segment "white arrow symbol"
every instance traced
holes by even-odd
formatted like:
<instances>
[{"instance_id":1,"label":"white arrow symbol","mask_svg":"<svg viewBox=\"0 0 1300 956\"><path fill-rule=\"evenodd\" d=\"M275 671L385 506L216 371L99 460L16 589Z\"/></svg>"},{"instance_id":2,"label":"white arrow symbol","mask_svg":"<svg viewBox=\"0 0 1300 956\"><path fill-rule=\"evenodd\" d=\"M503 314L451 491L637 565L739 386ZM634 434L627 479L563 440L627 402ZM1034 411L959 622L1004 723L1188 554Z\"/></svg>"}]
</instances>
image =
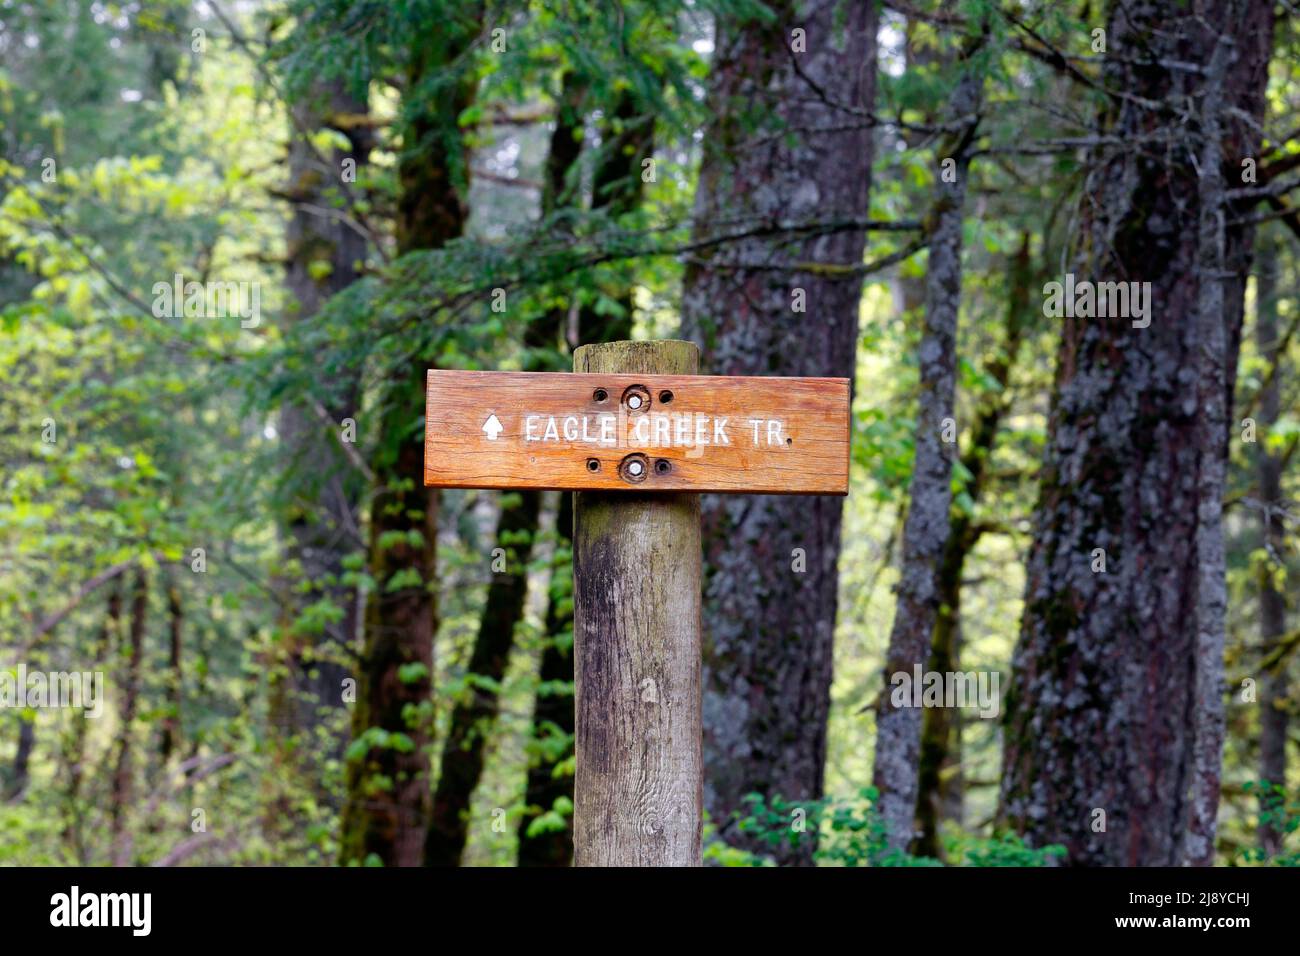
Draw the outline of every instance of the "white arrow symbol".
<instances>
[{"instance_id":1,"label":"white arrow symbol","mask_svg":"<svg viewBox=\"0 0 1300 956\"><path fill-rule=\"evenodd\" d=\"M488 440L496 440L501 431L503 431L504 427L493 412L489 417L482 427L482 431L486 434Z\"/></svg>"}]
</instances>

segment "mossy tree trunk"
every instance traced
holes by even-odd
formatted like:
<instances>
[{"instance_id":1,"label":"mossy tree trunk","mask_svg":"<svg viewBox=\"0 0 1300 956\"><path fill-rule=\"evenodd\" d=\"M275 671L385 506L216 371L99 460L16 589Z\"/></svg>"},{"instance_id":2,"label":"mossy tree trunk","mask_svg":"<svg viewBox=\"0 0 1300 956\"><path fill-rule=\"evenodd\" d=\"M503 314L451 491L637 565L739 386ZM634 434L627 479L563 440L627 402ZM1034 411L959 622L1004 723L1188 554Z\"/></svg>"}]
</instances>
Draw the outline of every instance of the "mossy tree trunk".
<instances>
[{"instance_id":1,"label":"mossy tree trunk","mask_svg":"<svg viewBox=\"0 0 1300 956\"><path fill-rule=\"evenodd\" d=\"M340 856L343 862L375 860L389 866L419 866L423 861L431 807L428 748L432 724L433 643L437 628L436 581L437 491L423 487L423 414L428 360L419 354L391 372L380 401L375 449L371 465L378 487L371 501L368 554L369 572L376 586L367 603L352 726L354 744L347 767L347 799L343 814ZM473 4L434 37L419 37L405 80L407 121L398 169L399 186L397 236L399 253L438 248L462 233L468 212L461 194L466 168L463 141L456 121L476 95L472 64L464 55L479 33L481 9Z\"/></svg>"},{"instance_id":2,"label":"mossy tree trunk","mask_svg":"<svg viewBox=\"0 0 1300 956\"><path fill-rule=\"evenodd\" d=\"M1099 317L1064 317L1026 588L1025 608L1007 701L1001 815L1033 845L1064 843L1075 865L1175 865L1211 857L1217 784L1206 772L1218 759L1214 726L1221 728L1222 686L1221 571L1211 552L1222 545L1218 519L1228 432L1221 409L1229 407L1241 310L1201 286L1225 281L1226 270L1206 270L1207 256L1241 270L1249 260L1250 230L1225 227L1213 183L1240 180L1242 158L1256 156L1272 30L1272 4L1252 1L1193 10L1174 0L1113 7L1107 27L1106 85L1129 93L1110 102L1099 125L1124 145L1097 149L1081 202L1083 244L1073 269L1080 280L1150 283L1148 324L1119 308ZM1204 170L1209 137L1222 168ZM1234 55L1215 61L1221 37L1231 41ZM1206 77L1222 65L1222 83Z\"/></svg>"}]
</instances>

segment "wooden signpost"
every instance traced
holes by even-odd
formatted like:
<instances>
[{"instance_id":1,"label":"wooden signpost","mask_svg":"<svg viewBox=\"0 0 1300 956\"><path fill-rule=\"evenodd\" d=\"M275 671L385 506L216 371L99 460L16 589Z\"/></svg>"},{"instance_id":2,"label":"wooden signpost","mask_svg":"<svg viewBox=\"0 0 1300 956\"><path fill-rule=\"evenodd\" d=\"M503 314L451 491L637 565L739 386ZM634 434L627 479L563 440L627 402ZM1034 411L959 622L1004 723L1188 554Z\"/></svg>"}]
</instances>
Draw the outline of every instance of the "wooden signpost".
<instances>
[{"instance_id":1,"label":"wooden signpost","mask_svg":"<svg viewBox=\"0 0 1300 956\"><path fill-rule=\"evenodd\" d=\"M428 372L425 479L430 486L622 491L668 491L805 494L844 494L847 488L848 380L808 378L753 378L664 375L433 371Z\"/></svg>"},{"instance_id":2,"label":"wooden signpost","mask_svg":"<svg viewBox=\"0 0 1300 956\"><path fill-rule=\"evenodd\" d=\"M573 374L429 371L426 408L425 485L430 487L575 490L574 526L575 782L574 840L576 865L699 866L701 859L702 781L700 663L701 552L698 492L847 495L850 391L848 379L698 376L698 350L691 342L610 342L576 349Z\"/></svg>"}]
</instances>

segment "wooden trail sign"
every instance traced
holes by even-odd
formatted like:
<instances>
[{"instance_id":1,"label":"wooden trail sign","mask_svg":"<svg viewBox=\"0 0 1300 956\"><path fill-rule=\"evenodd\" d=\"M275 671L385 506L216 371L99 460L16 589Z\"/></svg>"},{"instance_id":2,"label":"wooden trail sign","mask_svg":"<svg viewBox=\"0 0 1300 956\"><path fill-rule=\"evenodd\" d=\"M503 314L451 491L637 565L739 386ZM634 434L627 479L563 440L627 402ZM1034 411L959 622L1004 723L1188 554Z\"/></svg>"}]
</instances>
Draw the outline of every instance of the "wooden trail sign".
<instances>
[{"instance_id":1,"label":"wooden trail sign","mask_svg":"<svg viewBox=\"0 0 1300 956\"><path fill-rule=\"evenodd\" d=\"M849 384L847 379L688 376L684 375L428 371L425 486L579 490L809 494L848 494Z\"/></svg>"},{"instance_id":2,"label":"wooden trail sign","mask_svg":"<svg viewBox=\"0 0 1300 956\"><path fill-rule=\"evenodd\" d=\"M575 719L574 862L581 866L700 866L703 798L701 671L701 534L698 492L847 494L850 386L846 379L713 377L698 376L699 349L686 341L587 344L574 351L574 374L429 371L425 448L425 486L575 490L573 535Z\"/></svg>"}]
</instances>

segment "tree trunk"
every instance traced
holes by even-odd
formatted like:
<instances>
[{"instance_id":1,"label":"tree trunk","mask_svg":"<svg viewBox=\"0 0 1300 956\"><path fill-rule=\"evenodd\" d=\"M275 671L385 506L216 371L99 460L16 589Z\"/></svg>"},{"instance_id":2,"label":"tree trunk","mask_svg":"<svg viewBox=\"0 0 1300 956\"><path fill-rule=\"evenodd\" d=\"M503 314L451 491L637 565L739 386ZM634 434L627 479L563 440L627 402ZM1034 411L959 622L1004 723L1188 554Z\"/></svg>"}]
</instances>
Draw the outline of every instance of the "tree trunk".
<instances>
[{"instance_id":1,"label":"tree trunk","mask_svg":"<svg viewBox=\"0 0 1300 956\"><path fill-rule=\"evenodd\" d=\"M85 775L87 724L84 713L73 718L70 737L65 748L65 761L68 777L64 800L65 806L63 840L72 847L75 861L82 866L89 865L88 850L85 843L84 820L81 803L82 783ZM121 616L121 580L113 583L107 597L105 618L92 652L93 669L98 669L117 638Z\"/></svg>"},{"instance_id":2,"label":"tree trunk","mask_svg":"<svg viewBox=\"0 0 1300 956\"><path fill-rule=\"evenodd\" d=\"M1222 300L1223 271L1206 273L1207 263L1248 261L1249 230L1224 230L1216 202L1223 175L1240 176L1242 157L1258 156L1255 127L1231 111L1260 118L1272 30L1271 3L1226 4L1193 14L1174 0L1116 7L1107 28L1106 86L1129 92L1112 102L1101 126L1126 145L1095 154L1081 210L1084 244L1076 271L1082 281L1150 282L1147 318L1113 314L1065 318L1027 578L1025 608L1007 704L1001 813L1034 846L1061 842L1076 865L1168 865L1205 860L1212 851L1222 699L1222 545L1219 518L1227 435L1223 420L1236 362L1240 310ZM1234 40L1236 59L1224 65L1221 111L1213 81L1180 65L1190 61L1208 70L1220 36ZM1223 169L1207 172L1204 162L1218 152ZM1223 135L1204 145L1222 113Z\"/></svg>"},{"instance_id":3,"label":"tree trunk","mask_svg":"<svg viewBox=\"0 0 1300 956\"><path fill-rule=\"evenodd\" d=\"M1267 655L1285 631L1285 596L1274 578L1278 568L1283 565L1285 547L1281 482L1283 465L1279 454L1272 454L1264 441L1254 448L1261 513L1261 536L1268 559L1260 563L1257 579L1259 590L1261 647ZM1259 399L1259 435L1268 435L1280 412L1278 380L1284 359L1280 351L1277 300L1277 252L1273 237L1266 232L1259 248L1256 300L1256 337L1259 352L1269 372ZM1261 678L1259 778L1265 785L1286 786L1289 683L1284 660ZM1274 823L1261 823L1258 832L1261 850L1270 858L1281 851L1284 834Z\"/></svg>"},{"instance_id":4,"label":"tree trunk","mask_svg":"<svg viewBox=\"0 0 1300 956\"><path fill-rule=\"evenodd\" d=\"M687 494L579 493L574 504L575 671L576 685L575 865L583 866L697 866L701 864L702 782L700 671L701 552L698 496ZM574 372L593 373L697 374L698 349L686 342L617 342L579 348L574 357Z\"/></svg>"},{"instance_id":5,"label":"tree trunk","mask_svg":"<svg viewBox=\"0 0 1300 956\"><path fill-rule=\"evenodd\" d=\"M1222 135L1224 115L1223 84L1233 52L1230 37L1220 35L1210 55L1201 110L1200 178L1196 257L1199 276L1195 314L1200 345L1194 366L1198 381L1197 447L1201 471L1197 494L1195 618L1192 778L1187 830L1181 852L1184 865L1213 865L1224 735L1224 665L1226 596L1226 559L1222 519L1227 470L1228 409L1232 404L1226 393L1227 340L1225 334L1226 205Z\"/></svg>"},{"instance_id":6,"label":"tree trunk","mask_svg":"<svg viewBox=\"0 0 1300 956\"><path fill-rule=\"evenodd\" d=\"M372 499L369 534L369 569L376 586L366 606L363 647L353 715L354 748L365 751L348 760L348 796L342 820L341 857L344 862L374 860L390 866L415 866L422 862L432 800L428 782L431 682L436 615L435 576L438 494L423 485L423 415L427 362L420 357L393 371L383 397L373 471L380 486ZM404 137L405 148L399 165L398 244L400 252L439 247L461 233L468 213L458 191L455 170L465 168L455 122L472 101L476 86L467 69L437 102L417 103ZM479 32L468 16L449 24L435 55L426 52L416 58L407 76L405 89L418 92L428 71L451 68Z\"/></svg>"},{"instance_id":7,"label":"tree trunk","mask_svg":"<svg viewBox=\"0 0 1300 956\"><path fill-rule=\"evenodd\" d=\"M535 816L525 815L520 824L518 866L569 867L574 855L572 814L573 776L558 768L572 756L575 729L573 643L573 587L572 568L573 494L562 494L556 520L556 555L549 587L545 626L547 638L542 655L533 721L534 729L533 754L527 777L525 804L541 813L558 812L565 823L529 836L529 828ZM567 813L560 812L568 801Z\"/></svg>"},{"instance_id":8,"label":"tree trunk","mask_svg":"<svg viewBox=\"0 0 1300 956\"><path fill-rule=\"evenodd\" d=\"M344 420L357 417L359 396L356 380L320 382L329 391L314 405L291 403L280 409L280 430L287 466L283 481L288 502L281 537L293 578L282 581L286 610L268 670L270 744L275 767L268 801L270 833L301 827L294 784L326 803L335 801L324 785L324 762L341 759L346 741L339 739L323 753L302 739L320 725L324 714L343 707L343 682L351 672L346 662L358 643L359 605L356 588L342 585L344 556L364 546L358 531L361 484L339 443L358 437L344 430ZM294 121L289 147L288 196L293 207L286 234L287 256L286 283L297 308L293 321L302 322L314 316L329 299L356 281L367 254L366 240L337 208L344 191L344 162L351 160L355 172L363 169L374 143L371 130L338 119L367 112L367 100L353 98L338 81L315 86L293 109ZM294 618L309 606L325 599L341 609L340 619L321 630L301 630ZM306 136L326 126L348 137L348 149L313 150Z\"/></svg>"},{"instance_id":9,"label":"tree trunk","mask_svg":"<svg viewBox=\"0 0 1300 956\"><path fill-rule=\"evenodd\" d=\"M980 399L968 446L960 460L970 476L965 489L972 505L978 505L987 482L987 465L994 451L1001 423L1010 403L1007 389L1025 327L1030 320L1030 238L1026 234L1010 266L1005 331L1000 353L983 371L996 387ZM968 511L955 508L950 511L948 532L937 573L937 607L927 669L937 674L959 670L958 646L961 618L961 592L965 563L982 535L983 528ZM951 764L958 712L942 707L923 709L916 818L918 836L910 851L917 855L943 858L938 830L945 813L944 807L953 804L953 795L943 779ZM961 796L956 794L956 805L960 806Z\"/></svg>"},{"instance_id":10,"label":"tree trunk","mask_svg":"<svg viewBox=\"0 0 1300 956\"><path fill-rule=\"evenodd\" d=\"M470 801L482 775L487 738L498 714L500 701L496 689L505 674L517 624L523 616L528 588L528 570L541 510L541 493L527 489L501 496L502 507L494 540L506 552L506 571L493 573L468 667L471 679L484 678L483 683L472 683L465 698L455 704L442 752L438 780L433 799L431 824L426 840L424 861L427 866L458 866L468 837ZM551 136L541 213L546 216L574 200L575 173L582 146L584 84L571 71L564 76L556 126ZM553 367L567 310L553 309L531 320L524 332L524 371L543 371Z\"/></svg>"},{"instance_id":11,"label":"tree trunk","mask_svg":"<svg viewBox=\"0 0 1300 956\"><path fill-rule=\"evenodd\" d=\"M122 686L122 705L116 757L113 774L110 801L110 841L112 857L118 865L126 865L130 860L121 860L118 855L125 845L126 814L132 801L133 782L132 749L132 729L138 707L148 596L148 582L146 570L141 566L137 571L130 613L126 668Z\"/></svg>"},{"instance_id":12,"label":"tree trunk","mask_svg":"<svg viewBox=\"0 0 1300 956\"><path fill-rule=\"evenodd\" d=\"M160 754L164 764L174 752L178 752L182 745L182 709L184 697L184 686L182 664L183 609L179 589L174 582L169 582L167 588L167 601L169 632L169 659L167 676L168 688L167 710L163 718Z\"/></svg>"},{"instance_id":13,"label":"tree trunk","mask_svg":"<svg viewBox=\"0 0 1300 956\"><path fill-rule=\"evenodd\" d=\"M702 502L707 567L704 676L706 806L723 839L764 853L771 850L739 833L732 816L750 791L805 801L822 796L836 603L842 502L834 497L708 497ZM815 0L798 6L780 2L771 22L720 22L708 103L716 122L707 130L695 208L696 235L712 235L721 222L739 228L867 217L872 151L868 114L874 99L876 5ZM802 237L787 235L737 240L687 263L683 293L683 335L701 344L707 370L718 375L854 376L864 231L841 227ZM788 28L796 22L804 32L805 52L793 52ZM812 847L806 844L780 858L810 862ZM772 118L793 130L773 130Z\"/></svg>"},{"instance_id":14,"label":"tree trunk","mask_svg":"<svg viewBox=\"0 0 1300 956\"><path fill-rule=\"evenodd\" d=\"M877 712L873 784L878 793L876 808L886 829L886 844L892 849L905 850L912 841L917 804L922 712L909 704L894 706L893 676L913 677L915 667L927 662L939 607L938 575L948 535L953 451L955 444L954 389L956 332L961 296L962 223L971 144L978 121L984 79L969 63L953 94L952 119L965 125L936 152L935 198L929 245L924 324L919 347L920 393L914 457L896 607L884 668L884 685ZM942 436L946 427L953 431L948 440ZM942 660L951 670L952 660Z\"/></svg>"},{"instance_id":15,"label":"tree trunk","mask_svg":"<svg viewBox=\"0 0 1300 956\"><path fill-rule=\"evenodd\" d=\"M30 719L20 713L18 717L18 741L4 795L5 801L15 803L21 800L29 781L29 772L30 758L35 744L34 717Z\"/></svg>"},{"instance_id":16,"label":"tree trunk","mask_svg":"<svg viewBox=\"0 0 1300 956\"><path fill-rule=\"evenodd\" d=\"M514 629L523 614L528 585L528 565L537 531L541 496L534 490L504 496L495 541L505 551L506 570L493 574L468 667L470 683L466 697L455 704L442 751L439 776L433 799L431 824L425 842L424 865L454 866L459 863L468 835L470 801L482 774L488 734L494 725L499 709L498 687L503 679L513 644Z\"/></svg>"}]
</instances>

